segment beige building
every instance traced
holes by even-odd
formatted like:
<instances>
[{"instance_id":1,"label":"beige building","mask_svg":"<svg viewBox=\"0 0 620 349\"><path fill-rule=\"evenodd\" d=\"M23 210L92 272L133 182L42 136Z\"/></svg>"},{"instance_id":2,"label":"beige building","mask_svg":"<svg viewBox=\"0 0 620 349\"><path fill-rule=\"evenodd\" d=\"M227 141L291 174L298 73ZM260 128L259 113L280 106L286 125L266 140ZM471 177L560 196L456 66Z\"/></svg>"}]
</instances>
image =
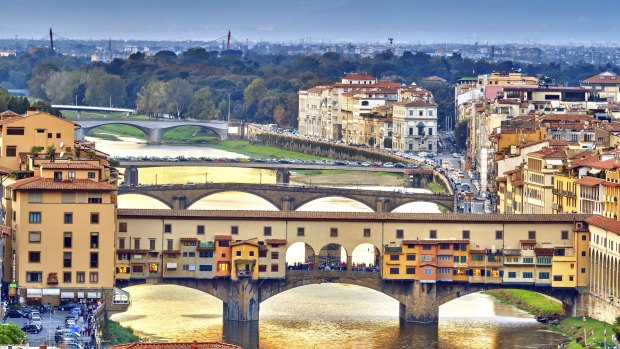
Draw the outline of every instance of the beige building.
<instances>
[{"instance_id":1,"label":"beige building","mask_svg":"<svg viewBox=\"0 0 620 349\"><path fill-rule=\"evenodd\" d=\"M17 181L6 187L5 195L7 211L6 224L14 229L13 237L7 247L12 253L5 254L4 265L11 266L5 270L4 280L17 286L10 289L9 295L15 297L22 303L31 301L58 304L62 301L73 301L81 299L103 299L112 303L114 280L114 244L116 213L116 186L98 181L99 175L95 166L75 162L60 164L49 163L41 164L41 174L46 177L33 177Z\"/></svg>"},{"instance_id":2,"label":"beige building","mask_svg":"<svg viewBox=\"0 0 620 349\"><path fill-rule=\"evenodd\" d=\"M415 152L420 151L437 152L438 148L437 123L437 105L434 103L418 100L414 101L405 101L394 104L393 109L393 134L392 149L400 151Z\"/></svg>"}]
</instances>

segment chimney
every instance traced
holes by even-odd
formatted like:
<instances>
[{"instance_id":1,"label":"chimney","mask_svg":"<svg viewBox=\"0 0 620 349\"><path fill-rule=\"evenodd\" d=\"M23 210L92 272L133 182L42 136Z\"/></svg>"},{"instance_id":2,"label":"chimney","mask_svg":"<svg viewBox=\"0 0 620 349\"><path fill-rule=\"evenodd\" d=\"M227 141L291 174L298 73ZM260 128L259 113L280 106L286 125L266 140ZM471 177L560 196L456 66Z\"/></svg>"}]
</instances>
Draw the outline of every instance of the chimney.
<instances>
[{"instance_id":1,"label":"chimney","mask_svg":"<svg viewBox=\"0 0 620 349\"><path fill-rule=\"evenodd\" d=\"M197 341L195 340L194 340L191 345L191 349L198 349Z\"/></svg>"}]
</instances>

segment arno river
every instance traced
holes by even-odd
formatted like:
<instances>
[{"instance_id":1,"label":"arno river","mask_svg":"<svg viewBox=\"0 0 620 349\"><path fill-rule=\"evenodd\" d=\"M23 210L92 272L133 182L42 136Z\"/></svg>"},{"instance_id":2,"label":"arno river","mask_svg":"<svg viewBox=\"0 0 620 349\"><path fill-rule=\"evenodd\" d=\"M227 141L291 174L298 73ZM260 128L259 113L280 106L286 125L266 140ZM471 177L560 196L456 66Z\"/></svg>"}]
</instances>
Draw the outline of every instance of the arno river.
<instances>
[{"instance_id":1,"label":"arno river","mask_svg":"<svg viewBox=\"0 0 620 349\"><path fill-rule=\"evenodd\" d=\"M131 308L125 313L114 315L113 319L133 328L142 337L166 341L221 340L251 348L463 348L556 348L563 338L539 324L528 314L498 302L484 294L472 294L440 306L440 324L423 325L417 324L400 324L398 317L398 302L376 291L356 286L337 284L322 284L302 287L287 291L262 303L259 325L232 323L222 323L222 302L200 291L169 285L128 287L132 298ZM140 169L140 183L222 182L275 183L275 175L269 171L253 169L186 168ZM177 155L192 156L233 157L238 155L202 147L182 146L149 146L132 142L113 142L97 140L97 148L114 156L140 155L155 156ZM261 199L238 193L223 193L202 200L190 208L195 209L274 209ZM363 211L369 208L344 199L331 198L306 204L302 210L316 210ZM128 195L119 197L119 207L164 208L161 204L149 198ZM403 212L439 212L435 204L418 203L401 207ZM354 186L360 183L341 183Z\"/></svg>"}]
</instances>

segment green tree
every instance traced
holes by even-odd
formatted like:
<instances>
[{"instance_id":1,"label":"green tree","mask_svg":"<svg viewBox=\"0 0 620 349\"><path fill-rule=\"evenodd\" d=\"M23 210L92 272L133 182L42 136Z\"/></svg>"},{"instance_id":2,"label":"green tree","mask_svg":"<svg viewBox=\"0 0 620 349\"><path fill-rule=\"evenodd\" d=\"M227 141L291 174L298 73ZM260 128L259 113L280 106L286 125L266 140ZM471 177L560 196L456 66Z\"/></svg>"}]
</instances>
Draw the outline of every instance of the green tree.
<instances>
[{"instance_id":1,"label":"green tree","mask_svg":"<svg viewBox=\"0 0 620 349\"><path fill-rule=\"evenodd\" d=\"M184 114L192 101L193 92L191 84L186 80L178 78L174 78L166 83L164 89L168 112L175 113L179 119L183 113Z\"/></svg>"},{"instance_id":2,"label":"green tree","mask_svg":"<svg viewBox=\"0 0 620 349\"><path fill-rule=\"evenodd\" d=\"M458 122L454 131L455 137L456 146L462 149L466 147L466 143L468 138L469 128L469 119L465 119Z\"/></svg>"},{"instance_id":3,"label":"green tree","mask_svg":"<svg viewBox=\"0 0 620 349\"><path fill-rule=\"evenodd\" d=\"M196 91L193 95L191 103L189 107L189 116L193 118L202 119L212 119L218 117L218 112L215 105L216 101L212 92L209 87L205 87Z\"/></svg>"},{"instance_id":4,"label":"green tree","mask_svg":"<svg viewBox=\"0 0 620 349\"><path fill-rule=\"evenodd\" d=\"M54 73L60 70L57 66L51 63L46 62L38 65L36 67L32 73L31 79L28 81L28 85L30 96L46 100L49 99L45 91L45 84Z\"/></svg>"},{"instance_id":5,"label":"green tree","mask_svg":"<svg viewBox=\"0 0 620 349\"><path fill-rule=\"evenodd\" d=\"M12 323L8 323L7 325L0 326L0 345L12 345L21 344L26 341L26 337L19 327Z\"/></svg>"},{"instance_id":6,"label":"green tree","mask_svg":"<svg viewBox=\"0 0 620 349\"><path fill-rule=\"evenodd\" d=\"M254 104L256 104L262 99L266 96L267 92L263 79L257 78L252 80L250 84L244 89L244 106L247 110Z\"/></svg>"},{"instance_id":7,"label":"green tree","mask_svg":"<svg viewBox=\"0 0 620 349\"><path fill-rule=\"evenodd\" d=\"M90 105L97 106L107 106L110 104L113 106L125 106L126 90L126 86L124 81L120 77L106 73L102 68L93 68L87 75L86 81L85 102Z\"/></svg>"},{"instance_id":8,"label":"green tree","mask_svg":"<svg viewBox=\"0 0 620 349\"><path fill-rule=\"evenodd\" d=\"M143 85L138 94L137 103L136 101L138 111L154 117L162 116L165 111L165 100L164 96L165 92L165 85L163 82L156 80L152 80Z\"/></svg>"},{"instance_id":9,"label":"green tree","mask_svg":"<svg viewBox=\"0 0 620 349\"><path fill-rule=\"evenodd\" d=\"M55 104L73 104L79 87L82 82L82 73L79 71L62 71L53 73L45 84L45 92L51 102Z\"/></svg>"},{"instance_id":10,"label":"green tree","mask_svg":"<svg viewBox=\"0 0 620 349\"><path fill-rule=\"evenodd\" d=\"M46 112L52 115L59 116L57 117L62 117L62 113L57 109L53 108L52 107L48 102L41 100L35 100L30 106L36 110Z\"/></svg>"}]
</instances>

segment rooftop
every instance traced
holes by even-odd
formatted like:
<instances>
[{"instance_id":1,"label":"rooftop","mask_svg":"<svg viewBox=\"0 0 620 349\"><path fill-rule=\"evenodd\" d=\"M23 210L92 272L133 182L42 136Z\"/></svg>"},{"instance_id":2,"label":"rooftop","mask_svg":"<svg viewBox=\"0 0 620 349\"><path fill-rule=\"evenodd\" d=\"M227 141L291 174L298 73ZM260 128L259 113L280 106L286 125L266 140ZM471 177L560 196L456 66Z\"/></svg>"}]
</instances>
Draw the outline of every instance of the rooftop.
<instances>
[{"instance_id":1,"label":"rooftop","mask_svg":"<svg viewBox=\"0 0 620 349\"><path fill-rule=\"evenodd\" d=\"M593 215L586 219L586 222L589 224L605 230L611 232L615 233L616 235L620 235L620 221L613 220L599 215Z\"/></svg>"},{"instance_id":2,"label":"rooftop","mask_svg":"<svg viewBox=\"0 0 620 349\"><path fill-rule=\"evenodd\" d=\"M43 169L65 169L86 170L100 170L100 167L96 165L84 162L79 162L57 162L41 163L40 166Z\"/></svg>"},{"instance_id":3,"label":"rooftop","mask_svg":"<svg viewBox=\"0 0 620 349\"><path fill-rule=\"evenodd\" d=\"M112 184L85 179L64 180L58 181L51 178L35 177L31 177L15 182L7 187L16 190L74 190L97 191L116 191L117 187Z\"/></svg>"},{"instance_id":4,"label":"rooftop","mask_svg":"<svg viewBox=\"0 0 620 349\"><path fill-rule=\"evenodd\" d=\"M115 349L232 349L241 349L241 347L234 345L221 342L184 342L152 343L147 343L139 342L137 343L132 343L113 346L110 348Z\"/></svg>"}]
</instances>

